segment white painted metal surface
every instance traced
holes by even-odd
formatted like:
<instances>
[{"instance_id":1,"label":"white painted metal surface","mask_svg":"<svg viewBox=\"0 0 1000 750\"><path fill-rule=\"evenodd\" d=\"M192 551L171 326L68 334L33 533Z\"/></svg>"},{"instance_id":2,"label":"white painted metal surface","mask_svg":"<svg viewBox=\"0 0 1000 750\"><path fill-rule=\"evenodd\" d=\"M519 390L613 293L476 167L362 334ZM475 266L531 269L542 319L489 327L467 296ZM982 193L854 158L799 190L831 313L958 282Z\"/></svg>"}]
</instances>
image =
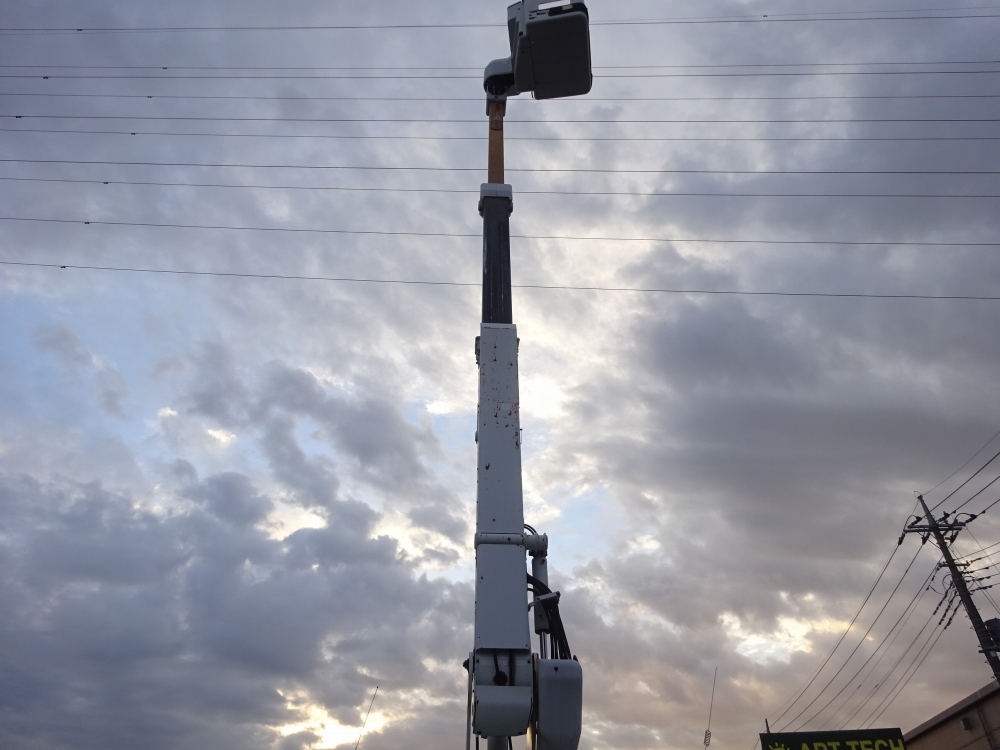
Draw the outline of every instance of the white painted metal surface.
<instances>
[{"instance_id":1,"label":"white painted metal surface","mask_svg":"<svg viewBox=\"0 0 1000 750\"><path fill-rule=\"evenodd\" d=\"M534 750L576 750L580 739L582 722L582 669L576 660L539 660L536 664L535 674L537 681L537 734L534 738Z\"/></svg>"},{"instance_id":2,"label":"white painted metal surface","mask_svg":"<svg viewBox=\"0 0 1000 750\"><path fill-rule=\"evenodd\" d=\"M515 736L527 732L532 703L532 678L526 583L526 552L524 547L517 354L517 333L515 325L482 324L479 346L480 381L479 386L477 518L476 574L474 731L482 736ZM495 664L499 665L504 684L497 684Z\"/></svg>"}]
</instances>

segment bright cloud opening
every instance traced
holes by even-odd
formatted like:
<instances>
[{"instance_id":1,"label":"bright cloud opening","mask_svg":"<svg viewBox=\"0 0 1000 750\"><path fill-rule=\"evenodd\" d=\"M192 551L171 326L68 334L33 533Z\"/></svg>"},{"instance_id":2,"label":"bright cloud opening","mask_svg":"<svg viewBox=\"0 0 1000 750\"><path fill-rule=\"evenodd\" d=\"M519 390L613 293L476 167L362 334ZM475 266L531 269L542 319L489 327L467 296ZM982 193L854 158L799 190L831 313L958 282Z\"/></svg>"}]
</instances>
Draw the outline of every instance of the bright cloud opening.
<instances>
[{"instance_id":1,"label":"bright cloud opening","mask_svg":"<svg viewBox=\"0 0 1000 750\"><path fill-rule=\"evenodd\" d=\"M846 627L846 623L830 618L819 620L806 620L787 617L779 618L777 629L770 633L755 633L745 629L737 616L728 613L722 615L720 619L728 636L737 642L736 652L760 664L766 664L774 661L789 662L793 653L800 652L811 653L814 645L808 637L813 634L840 632Z\"/></svg>"}]
</instances>

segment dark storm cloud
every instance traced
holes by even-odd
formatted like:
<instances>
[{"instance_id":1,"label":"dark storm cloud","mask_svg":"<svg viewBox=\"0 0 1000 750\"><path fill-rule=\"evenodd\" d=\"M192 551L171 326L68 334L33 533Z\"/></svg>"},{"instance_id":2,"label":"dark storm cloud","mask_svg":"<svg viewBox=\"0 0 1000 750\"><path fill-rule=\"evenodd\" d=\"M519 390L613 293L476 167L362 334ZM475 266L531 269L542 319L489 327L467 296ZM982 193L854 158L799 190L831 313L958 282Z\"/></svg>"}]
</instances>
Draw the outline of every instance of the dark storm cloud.
<instances>
[{"instance_id":1,"label":"dark storm cloud","mask_svg":"<svg viewBox=\"0 0 1000 750\"><path fill-rule=\"evenodd\" d=\"M325 508L337 497L339 482L333 461L325 455L307 455L295 433L308 424L314 428L312 437L330 443L340 456L350 460L355 476L410 507L406 514L417 525L458 541L467 530L465 521L456 515L458 504L452 492L434 482L425 461L441 456L440 444L427 425L415 425L403 418L396 404L373 395L358 394L345 398L330 394L313 373L273 361L263 369L259 394L250 394L247 384L230 369L231 353L221 345L208 348L211 365L206 368L201 356L191 380L192 389L180 400L193 403L193 411L230 426L238 422L260 431L260 444L274 474L289 487L295 489L303 506ZM212 374L202 377L203 367Z\"/></svg>"},{"instance_id":2,"label":"dark storm cloud","mask_svg":"<svg viewBox=\"0 0 1000 750\"><path fill-rule=\"evenodd\" d=\"M130 499L103 491L99 486L58 488L23 477L5 476L0 491L3 536L4 664L4 746L104 747L137 742L148 747L195 747L218 736L222 720L240 747L269 747L277 739L267 725L289 720L277 689L293 681L310 686L342 720L355 723L354 709L370 680L355 670L359 655L388 691L422 682L425 671L416 653L449 659L450 636L427 639L425 630L439 630L442 618L454 615L452 585L416 580L391 539L370 537L376 516L363 504L338 502L327 506L329 525L322 529L304 529L279 542L247 526L247 513L258 514L264 499L244 475L212 476L190 488L188 495L205 501L186 513L156 514L139 511ZM420 644L418 653L401 643Z\"/></svg>"},{"instance_id":3,"label":"dark storm cloud","mask_svg":"<svg viewBox=\"0 0 1000 750\"><path fill-rule=\"evenodd\" d=\"M257 493L247 477L234 473L228 473L208 478L203 484L192 489L190 495L194 499L202 500L212 514L237 526L252 525L261 521L274 509L273 503L267 498Z\"/></svg>"},{"instance_id":4,"label":"dark storm cloud","mask_svg":"<svg viewBox=\"0 0 1000 750\"><path fill-rule=\"evenodd\" d=\"M323 427L324 431L344 453L353 457L366 475L392 489L398 489L424 479L426 474L417 451L421 448L436 448L436 441L431 434L405 421L398 411L381 401L364 397L351 400L328 397L314 376L306 372L274 364L268 374L263 408L278 407L291 413L316 419Z\"/></svg>"},{"instance_id":5,"label":"dark storm cloud","mask_svg":"<svg viewBox=\"0 0 1000 750\"><path fill-rule=\"evenodd\" d=\"M276 729L302 718L281 695L305 694L343 724L358 727L375 683L386 686L388 723L363 741L373 749L461 744L471 588L423 578L425 566L462 578L473 478L475 291L6 270L0 365L0 610L0 743L5 747L317 748L318 725L282 738ZM561 387L561 417L528 426L525 465L532 491L579 533L575 496L597 488L616 527L591 529L582 563L552 558L572 645L586 667L587 750L692 746L703 732L712 667L721 667L714 733L720 744L750 747L757 724L803 683L840 634L833 625L797 644L786 628L849 619L876 575L912 502L910 490L932 486L996 432L997 305L977 303L588 295L518 290L515 301L525 392L544 379ZM129 120L19 120L17 127L259 134L234 138L3 133L10 158L250 164L470 167L484 164L481 141L273 138L271 134L483 135L480 125L415 123L419 119L483 117L478 80L268 80L252 74L248 80L6 80L6 93L130 93L140 98L4 97L5 113L97 116L395 118L403 122L360 125ZM866 141L861 138L996 135L991 123L589 124L594 119L774 119L995 118L995 99L868 99L550 103L511 101L508 118L575 120L579 123L507 125L511 137L846 137L846 141L510 141L509 166L753 170L997 170L1000 153L987 141ZM528 196L527 190L795 193L994 194L992 175L658 175L513 172L516 234L941 242L996 241L998 215L990 199ZM475 195L114 185L115 181L475 189L485 175L7 163L3 176L97 180L98 185L4 182L5 215L140 222L476 233ZM514 242L514 279L533 283L874 293L995 294L1000 268L990 248ZM374 278L476 281L480 249L476 241L2 223L4 260ZM505 53L502 32L399 32L6 36L0 58L5 64L269 66L472 66ZM978 60L992 57L994 21L594 27L597 65ZM19 3L4 25L246 25L503 19L503 4L242 4L237 15L206 4ZM995 75L934 75L598 79L593 97L989 95ZM951 629L884 721L911 726L987 681L964 627ZM470 97L474 102L166 99L173 95ZM592 3L593 18L647 18L693 13L684 3ZM289 503L315 511L322 528L299 528L280 540L264 532ZM784 3L713 2L697 12L717 16L802 11ZM788 642L756 662L746 654L749 636ZM380 527L391 516L416 527L416 538ZM424 408L433 401L453 410L437 421ZM1000 538L988 516L980 540ZM871 10L851 1L834 10Z\"/></svg>"}]
</instances>

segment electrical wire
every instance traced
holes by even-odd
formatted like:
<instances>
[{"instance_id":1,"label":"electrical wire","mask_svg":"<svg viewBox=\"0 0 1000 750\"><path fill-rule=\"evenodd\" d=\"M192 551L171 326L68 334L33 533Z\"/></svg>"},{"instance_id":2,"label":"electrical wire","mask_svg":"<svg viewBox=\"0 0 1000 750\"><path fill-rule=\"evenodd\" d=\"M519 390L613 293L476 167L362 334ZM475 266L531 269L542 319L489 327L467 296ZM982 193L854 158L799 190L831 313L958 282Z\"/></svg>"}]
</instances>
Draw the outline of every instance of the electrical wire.
<instances>
[{"instance_id":1,"label":"electrical wire","mask_svg":"<svg viewBox=\"0 0 1000 750\"><path fill-rule=\"evenodd\" d=\"M409 80L433 81L438 80L482 80L482 74L469 75L436 73L430 76L425 73L413 75L394 74L390 75L368 74L364 75L330 74L297 75L293 74L269 75L215 75L211 74L191 75L92 74L82 75L50 74L0 74L0 79L19 80L348 80L361 81L384 80L400 81ZM686 73L628 73L594 74L593 79L674 79L707 78L838 77L873 76L941 75L976 75L1000 73L998 69L980 70L944 70L885 71L796 71L792 72L764 71L729 73L716 72Z\"/></svg>"},{"instance_id":2,"label":"electrical wire","mask_svg":"<svg viewBox=\"0 0 1000 750\"><path fill-rule=\"evenodd\" d=\"M919 597L912 607L899 627L888 642L881 654L862 681L861 685L874 674L883 660L890 652L896 641L903 632L929 588L928 584L939 568L940 562L935 565L927 582L919 593ZM850 722L868 703L891 673L891 671L880 679L876 683L860 702L853 708L839 725L838 730L844 730ZM843 705L847 705L848 701Z\"/></svg>"},{"instance_id":3,"label":"electrical wire","mask_svg":"<svg viewBox=\"0 0 1000 750\"><path fill-rule=\"evenodd\" d=\"M815 697L801 709L797 715L787 722L781 731L785 730L798 720L808 709L816 703L827 689L831 687L847 665L865 642L869 635L884 613L896 594L924 548L922 544L921 545L899 579L873 620L848 656ZM840 693L840 691L814 714L799 725L796 731L800 731L824 711ZM853 681L854 676L848 681L848 685Z\"/></svg>"},{"instance_id":4,"label":"electrical wire","mask_svg":"<svg viewBox=\"0 0 1000 750\"><path fill-rule=\"evenodd\" d=\"M480 238L482 233L393 231L385 230L358 230L288 227L260 227L246 226L116 221L0 216L0 221L83 225L142 227L289 233L427 237ZM629 237L510 234L511 239L585 241L676 243L733 244L886 246L951 247L993 247L1000 246L998 242L980 243L961 242L859 241L831 240L783 240Z\"/></svg>"},{"instance_id":5,"label":"electrical wire","mask_svg":"<svg viewBox=\"0 0 1000 750\"><path fill-rule=\"evenodd\" d=\"M663 169L633 168L619 168L613 169L566 167L514 167L506 166L505 171L514 173L531 174L567 173L578 174L655 174L736 175L931 175L1000 175L1000 171L992 170L777 170ZM407 171L428 172L464 172L478 173L484 170L480 167L401 166L365 165L310 165L203 162L105 160L0 158L0 163L29 164L55 164L111 166L178 167L262 169L331 170L391 172Z\"/></svg>"},{"instance_id":6,"label":"electrical wire","mask_svg":"<svg viewBox=\"0 0 1000 750\"><path fill-rule=\"evenodd\" d=\"M518 194L527 195L629 197L659 198L676 197L753 198L820 198L913 199L999 199L1000 194L907 194L861 193L748 193L669 192L615 191L519 190ZM313 186L167 182L23 177L0 177L0 181L134 186L184 187L322 191L457 194L479 194L479 190L467 189L339 186Z\"/></svg>"},{"instance_id":7,"label":"electrical wire","mask_svg":"<svg viewBox=\"0 0 1000 750\"><path fill-rule=\"evenodd\" d=\"M265 96L243 95L125 94L94 93L14 92L0 92L0 96L38 97L45 98L94 98L162 100L238 100L261 101L370 101L387 102L469 102L482 103L483 97L447 97L365 96ZM1000 94L907 94L903 95L825 95L781 96L723 96L701 97L603 97L569 98L548 100L549 103L576 104L621 102L750 101L873 100L976 99L1000 99Z\"/></svg>"},{"instance_id":8,"label":"electrical wire","mask_svg":"<svg viewBox=\"0 0 1000 750\"><path fill-rule=\"evenodd\" d=\"M1000 542L997 542L986 547L980 550L980 552L985 552L998 546L1000 546ZM985 558L980 557L972 560L965 561L969 564L980 561ZM963 559L969 556L960 556L955 559ZM971 554L979 554L977 552Z\"/></svg>"},{"instance_id":9,"label":"electrical wire","mask_svg":"<svg viewBox=\"0 0 1000 750\"><path fill-rule=\"evenodd\" d=\"M347 124L352 123L374 124L379 123L405 124L409 123L432 124L484 124L484 118L316 118L294 117L226 117L192 116L106 115L67 115L1 114L0 120L107 120L227 122L259 122ZM772 119L635 119L631 120L615 119L560 120L556 119L515 119L509 118L504 120L505 124L539 124L544 125L567 124L587 125L594 124L790 124L919 123L955 124L960 123L1000 123L1000 118L876 118Z\"/></svg>"},{"instance_id":10,"label":"electrical wire","mask_svg":"<svg viewBox=\"0 0 1000 750\"><path fill-rule=\"evenodd\" d=\"M878 645L853 675L847 680L842 688L812 717L801 725L805 726L814 720L854 683L868 665L888 642L890 637L894 634L907 615L926 591L926 587L937 570L937 563L930 572L925 579L918 587L915 594ZM850 699L851 695L849 694L844 702L834 710L833 714L824 723L820 728L821 730L830 721L836 718L839 712ZM867 639L862 638L862 643ZM873 665L873 671L877 664ZM919 549L922 550L923 546Z\"/></svg>"},{"instance_id":11,"label":"electrical wire","mask_svg":"<svg viewBox=\"0 0 1000 750\"><path fill-rule=\"evenodd\" d=\"M482 71L480 66L202 66L180 65L62 65L40 64L0 64L0 69L90 70L189 70L288 71L342 71L346 70L369 71ZM778 63L686 64L617 65L593 66L592 70L635 69L749 68L768 67L849 67L872 66L929 65L981 65L1000 64L1000 59L980 60L891 61Z\"/></svg>"},{"instance_id":12,"label":"electrical wire","mask_svg":"<svg viewBox=\"0 0 1000 750\"><path fill-rule=\"evenodd\" d=\"M657 174L762 176L775 175L904 175L995 176L1000 174L998 170L918 169L714 169L606 169L567 167L507 167L505 171L526 174L568 173L573 174ZM483 172L482 167L430 167L368 166L354 167L346 166L342 169L397 172L404 171L435 172ZM118 164L133 165L137 162L90 162L23 159L0 159L0 162L9 162L36 164ZM137 183L112 181L120 185L149 184L154 185L175 183ZM254 187L246 185L204 185L204 187ZM162 162L151 162L142 166L175 166ZM615 193L619 195L646 195L646 193ZM225 164L208 164L213 167L234 166ZM194 183L176 183L181 185L202 186ZM259 187L288 187L284 186L260 185ZM176 166L202 166L189 164L177 164ZM467 192L479 193L479 190L461 190ZM8 179L35 179L12 177ZM518 193L526 192L519 189Z\"/></svg>"},{"instance_id":13,"label":"electrical wire","mask_svg":"<svg viewBox=\"0 0 1000 750\"><path fill-rule=\"evenodd\" d=\"M989 466L993 461L1000 457L1000 450L994 456L963 482L943 499L931 508L930 508L931 513L946 502Z\"/></svg>"},{"instance_id":14,"label":"electrical wire","mask_svg":"<svg viewBox=\"0 0 1000 750\"><path fill-rule=\"evenodd\" d=\"M973 540L976 545L980 547L980 552L984 553L986 558L990 564L985 570L991 568L1000 572L1000 568L998 568L990 555L986 553L986 550L978 541L970 528L966 527L965 529ZM987 589L982 591L984 595L993 607L1000 617L1000 606L994 599Z\"/></svg>"},{"instance_id":15,"label":"electrical wire","mask_svg":"<svg viewBox=\"0 0 1000 750\"><path fill-rule=\"evenodd\" d=\"M892 666L881 684L886 684L898 667L919 641L929 626L935 621L936 613L931 615L910 643L902 652ZM912 661L909 666L905 668L896 683L890 688L888 692L870 713L864 719L859 722L858 727L863 727L876 713L880 709L902 680L906 673L919 656L921 647ZM935 625L927 639L931 638L934 632L940 625ZM864 706L868 704L861 704Z\"/></svg>"},{"instance_id":16,"label":"electrical wire","mask_svg":"<svg viewBox=\"0 0 1000 750\"><path fill-rule=\"evenodd\" d=\"M917 665L913 672L896 695L889 702L881 712L872 719L871 725L879 720L884 712L891 706L903 691L912 678L921 667L947 629L947 626L940 631L935 639Z\"/></svg>"},{"instance_id":17,"label":"electrical wire","mask_svg":"<svg viewBox=\"0 0 1000 750\"><path fill-rule=\"evenodd\" d=\"M782 703L775 712L782 711L774 721L779 721L793 708L796 703L807 691L843 642L874 592L899 548L898 543L892 550L883 568L859 609L840 638L825 659L801 688L794 693L792 698ZM765 719L765 726L767 726L767 719ZM918 506L914 504L914 509Z\"/></svg>"},{"instance_id":18,"label":"electrical wire","mask_svg":"<svg viewBox=\"0 0 1000 750\"><path fill-rule=\"evenodd\" d=\"M951 623L951 620L947 625L938 632L932 643L930 641L933 636L934 630L926 643L931 643L921 658L918 651L919 662L915 661L916 666L905 680L902 685L896 693L882 709L871 720L866 720L865 723L869 729L885 712L900 695L920 668Z\"/></svg>"},{"instance_id":19,"label":"electrical wire","mask_svg":"<svg viewBox=\"0 0 1000 750\"><path fill-rule=\"evenodd\" d=\"M991 509L999 503L1000 503L1000 499L996 500L998 501L995 501L989 505L981 511L980 511L978 515L981 516Z\"/></svg>"},{"instance_id":20,"label":"electrical wire","mask_svg":"<svg viewBox=\"0 0 1000 750\"><path fill-rule=\"evenodd\" d=\"M768 142L935 142L995 141L1000 140L1000 136L961 136L829 137L799 136L771 137L644 137L640 136L618 137L505 136L505 141L580 143L611 142L633 142L640 143L663 142L722 142L726 143L745 142L759 143ZM0 132L22 133L75 134L106 135L235 138L274 138L278 139L303 138L345 140L409 140L432 141L487 141L489 136L396 135L234 133L98 130L18 128L0 128Z\"/></svg>"},{"instance_id":21,"label":"electrical wire","mask_svg":"<svg viewBox=\"0 0 1000 750\"><path fill-rule=\"evenodd\" d=\"M441 24L398 23L394 24L284 25L230 26L92 27L14 27L0 28L0 35L28 35L118 33L169 33L281 31L286 32L325 31L396 30L505 29L505 25L496 23L461 23ZM696 18L687 17L636 19L590 20L589 25L595 27L666 25L762 24L785 23L824 22L916 21L921 20L958 20L998 18L1000 14L958 14L938 15L902 15L861 16L833 18L827 17L788 17L773 15L765 15L758 17L718 17ZM897 13L909 11L889 11Z\"/></svg>"},{"instance_id":22,"label":"electrical wire","mask_svg":"<svg viewBox=\"0 0 1000 750\"><path fill-rule=\"evenodd\" d=\"M1000 437L1000 431L998 431L972 456L961 466L940 482L929 490L924 492L924 496L927 496L964 469L994 441L998 437Z\"/></svg>"},{"instance_id":23,"label":"electrical wire","mask_svg":"<svg viewBox=\"0 0 1000 750\"><path fill-rule=\"evenodd\" d=\"M643 293L652 294L808 298L855 299L999 301L1000 297L924 295L800 292L651 288L528 284L512 284L512 288L534 290L554 290ZM480 287L482 282L468 282L340 277L204 271L84 265L68 263L48 263L0 260L3 266L141 273L189 276L224 277L255 279L270 279L398 285L409 285L447 287Z\"/></svg>"},{"instance_id":24,"label":"electrical wire","mask_svg":"<svg viewBox=\"0 0 1000 750\"><path fill-rule=\"evenodd\" d=\"M842 634L819 667L802 687L796 693L790 704L774 719L775 723L781 720L792 708L795 704L809 689L832 658L858 619L886 572L900 546L896 545L892 548L891 552L873 584L847 628Z\"/></svg>"},{"instance_id":25,"label":"electrical wire","mask_svg":"<svg viewBox=\"0 0 1000 750\"><path fill-rule=\"evenodd\" d=\"M988 489L998 481L1000 481L1000 474L969 498L958 506L951 512L952 514L956 513Z\"/></svg>"}]
</instances>

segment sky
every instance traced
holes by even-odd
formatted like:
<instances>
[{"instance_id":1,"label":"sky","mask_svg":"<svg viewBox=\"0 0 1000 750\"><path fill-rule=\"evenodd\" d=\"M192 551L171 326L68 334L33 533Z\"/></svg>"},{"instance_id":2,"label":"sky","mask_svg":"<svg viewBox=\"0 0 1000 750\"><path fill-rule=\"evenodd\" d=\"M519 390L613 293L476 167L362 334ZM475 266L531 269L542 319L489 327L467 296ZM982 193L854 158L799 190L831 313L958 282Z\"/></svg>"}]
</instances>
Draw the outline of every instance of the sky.
<instances>
[{"instance_id":1,"label":"sky","mask_svg":"<svg viewBox=\"0 0 1000 750\"><path fill-rule=\"evenodd\" d=\"M477 194L486 176L486 124L481 68L506 53L505 2L156 2L21 0L0 15L0 747L15 749L299 750L355 747L377 750L461 746L465 725L467 656L472 643L476 372L481 246ZM717 667L711 746L750 750L762 728L913 727L990 681L965 613L954 614L935 550L911 534L896 544L921 491L941 511L979 512L1000 498L992 456L999 451L1000 285L998 7L986 1L592 0L594 88L587 98L508 102L507 181L514 187L512 262L520 357L525 520L550 537L550 574L585 681L582 750L690 749L701 745ZM979 578L996 573L984 548L1000 540L999 511L986 511L953 544ZM989 590L974 595L985 617L1000 616Z\"/></svg>"}]
</instances>

